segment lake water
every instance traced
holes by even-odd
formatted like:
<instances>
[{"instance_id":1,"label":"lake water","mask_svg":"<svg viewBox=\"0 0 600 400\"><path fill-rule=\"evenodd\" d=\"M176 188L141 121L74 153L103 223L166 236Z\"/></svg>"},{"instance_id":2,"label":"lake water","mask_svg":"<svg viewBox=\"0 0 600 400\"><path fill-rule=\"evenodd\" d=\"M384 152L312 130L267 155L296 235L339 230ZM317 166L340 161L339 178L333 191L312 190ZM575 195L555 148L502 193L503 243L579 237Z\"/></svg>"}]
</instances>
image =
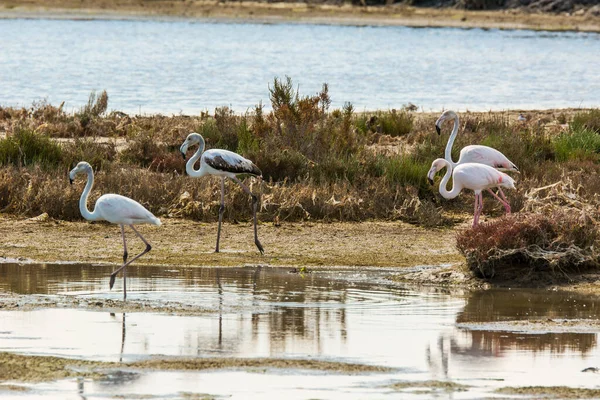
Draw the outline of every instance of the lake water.
<instances>
[{"instance_id":1,"label":"lake water","mask_svg":"<svg viewBox=\"0 0 600 400\"><path fill-rule=\"evenodd\" d=\"M301 399L426 398L457 399L493 398L495 388L509 386L564 385L594 388L598 383L598 374L581 372L587 367L600 367L599 329L585 326L563 330L568 324L538 329L503 326L506 321L564 319L574 322L600 318L599 298L545 290L493 290L474 292L436 288L402 287L385 279L395 270L378 269L321 271L303 275L289 273L287 269L262 267L226 268L165 268L132 266L128 274L128 301L160 304L165 301L204 310L198 315L178 315L174 312L120 312L61 306L27 311L1 311L0 351L117 362L147 359L153 357L223 357L307 359L358 363L391 367L392 372L359 374L269 369L229 369L213 371L144 371L116 370L105 380L73 379L30 385L31 393L43 398L105 398L118 395L130 398L194 398L188 393L208 393L219 398L259 399L272 398ZM30 296L66 296L83 303L120 298L120 277L113 291L108 290L109 266L33 264L0 264L0 292L27 295L19 300L24 306ZM412 387L402 392L389 387L396 382L447 381L469 386L466 391L421 394ZM12 398L0 387L1 398ZM14 399L24 395L13 392Z\"/></svg>"},{"instance_id":2,"label":"lake water","mask_svg":"<svg viewBox=\"0 0 600 400\"><path fill-rule=\"evenodd\" d=\"M15 19L0 21L0 106L28 106L42 98L57 105L64 101L69 112L85 104L92 90L108 90L110 109L133 113L179 113L194 114L226 105L241 113L260 103L269 104L268 85L277 77L291 76L303 94L314 94L324 82L329 84L334 108L350 102L359 110L398 108L410 102L429 112L444 108L479 110L600 106L600 80L597 75L600 62L600 35L595 33L563 33L441 28L363 27L292 24L249 24L217 23L183 20L96 20L92 21Z\"/></svg>"}]
</instances>

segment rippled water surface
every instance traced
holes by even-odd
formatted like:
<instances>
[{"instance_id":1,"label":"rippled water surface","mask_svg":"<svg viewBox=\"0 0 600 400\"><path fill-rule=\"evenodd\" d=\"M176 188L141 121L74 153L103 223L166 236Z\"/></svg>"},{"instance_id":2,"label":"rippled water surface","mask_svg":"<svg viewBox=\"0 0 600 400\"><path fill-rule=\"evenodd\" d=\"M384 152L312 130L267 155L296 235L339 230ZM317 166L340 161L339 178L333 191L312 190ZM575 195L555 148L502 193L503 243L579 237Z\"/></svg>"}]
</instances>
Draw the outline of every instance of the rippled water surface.
<instances>
[{"instance_id":1,"label":"rippled water surface","mask_svg":"<svg viewBox=\"0 0 600 400\"><path fill-rule=\"evenodd\" d=\"M392 373L353 374L259 369L198 372L116 372L109 381L69 380L32 385L33 393L45 398L77 398L81 394L93 399L116 395L185 398L185 393L204 393L242 398L321 398L424 398L409 391L400 393L389 388L392 383L408 381L447 380L471 386L466 392L435 392L436 398L478 398L491 396L495 387L542 385L598 386L598 375L580 372L585 368L600 366L597 329L592 325L575 333L506 328L497 326L505 321L562 319L593 320L599 318L600 300L581 295L539 290L492 290L480 292L449 291L441 289L400 287L385 282L393 270L339 270L301 275L265 267L225 268L180 268L132 267L128 276L128 299L158 304L165 302L204 309L200 315L190 316L167 313L93 311L83 308L60 308L48 308L29 311L0 311L0 350L25 354L48 355L115 362L141 360L158 355L177 357L251 357L296 358L359 363L392 367ZM108 290L110 267L85 265L0 264L0 292L76 299L82 303L121 298L121 278L112 291ZM18 300L26 304L28 296Z\"/></svg>"},{"instance_id":2,"label":"rippled water surface","mask_svg":"<svg viewBox=\"0 0 600 400\"><path fill-rule=\"evenodd\" d=\"M470 29L385 27L359 27L289 24L230 24L180 20L164 21L142 21L0 20L0 105L30 106L33 101L45 98L54 105L66 100L66 110L72 110L86 103L91 90L107 89L110 99L109 108L132 113L195 113L227 104L237 111L244 111L261 101L269 105L268 84L277 76L292 76L303 94L313 94L325 82L329 84L334 108L351 101L358 110L397 108L410 101L427 111L448 108L471 110L600 106L600 82L597 71L600 64L600 35L593 33L559 33Z\"/></svg>"}]
</instances>

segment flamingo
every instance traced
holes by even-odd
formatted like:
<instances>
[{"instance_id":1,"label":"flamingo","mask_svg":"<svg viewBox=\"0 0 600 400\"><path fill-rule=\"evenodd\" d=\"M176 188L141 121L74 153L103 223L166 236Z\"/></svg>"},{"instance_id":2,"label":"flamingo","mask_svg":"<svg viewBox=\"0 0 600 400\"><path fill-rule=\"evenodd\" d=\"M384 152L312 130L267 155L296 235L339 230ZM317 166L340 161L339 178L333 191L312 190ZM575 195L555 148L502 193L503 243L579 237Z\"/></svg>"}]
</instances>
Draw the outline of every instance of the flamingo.
<instances>
[{"instance_id":1,"label":"flamingo","mask_svg":"<svg viewBox=\"0 0 600 400\"><path fill-rule=\"evenodd\" d=\"M87 207L87 199L94 183L94 175L92 167L89 163L82 161L77 164L69 173L71 185L78 173L87 173L87 183L81 196L79 203L80 212L85 219L91 221L105 220L111 223L120 225L123 242L124 251L123 258L123 265L111 273L110 278L110 288L112 288L115 282L116 275L122 270L124 279L123 288L123 299L126 300L126 267L134 261L151 250L151 246L145 238L135 229L134 224L144 224L146 223L161 226L161 221L139 203L127 197L116 194L103 194L96 202L94 211L90 212ZM146 245L146 249L127 262L128 255L124 229L127 224Z\"/></svg>"},{"instance_id":2,"label":"flamingo","mask_svg":"<svg viewBox=\"0 0 600 400\"><path fill-rule=\"evenodd\" d=\"M445 159L450 163L452 168L465 163L475 163L487 165L500 171L506 171L519 172L517 166L509 160L506 156L496 149L482 145L468 145L461 149L458 162L453 162L451 154L452 148L458 132L459 122L459 116L453 111L447 110L439 117L435 124L438 135L441 135L441 127L446 120L454 119L453 129L445 149ZM498 191L502 199L501 202L504 206L507 213L512 212L509 203L501 188Z\"/></svg>"},{"instance_id":3,"label":"flamingo","mask_svg":"<svg viewBox=\"0 0 600 400\"><path fill-rule=\"evenodd\" d=\"M245 192L249 194L252 198L253 213L254 239L256 245L261 254L264 254L264 250L258 238L257 227L257 219L256 215L258 200L257 196L252 193L249 188L240 181L237 176L239 174L248 174L261 178L262 174L261 170L251 161L236 153L227 150L219 149L215 149L205 150L205 142L203 138L200 134L194 132L189 134L181 146L180 150L185 161L188 147L192 145L199 144L199 148L188 161L186 164L186 171L189 176L194 177L201 177L207 175L212 175L221 177L221 199L219 211L219 219L216 246L215 252L219 253L219 247L222 219L225 208L224 204L225 182L225 178L230 178L241 186ZM196 171L193 166L200 158L200 168Z\"/></svg>"},{"instance_id":4,"label":"flamingo","mask_svg":"<svg viewBox=\"0 0 600 400\"><path fill-rule=\"evenodd\" d=\"M498 200L504 204L504 201L493 192L490 188L503 188L515 189L514 180L508 175L496 169L484 164L474 163L466 163L458 165L453 169L450 162L445 159L439 158L434 160L427 176L430 183L433 184L433 179L438 171L444 168L448 168L439 186L439 191L442 196L447 199L452 199L458 196L463 189L469 189L475 191L475 202L473 227L477 226L479 221L479 217L483 208L482 190L488 190ZM451 191L448 191L446 187L451 175L453 179L453 186Z\"/></svg>"}]
</instances>

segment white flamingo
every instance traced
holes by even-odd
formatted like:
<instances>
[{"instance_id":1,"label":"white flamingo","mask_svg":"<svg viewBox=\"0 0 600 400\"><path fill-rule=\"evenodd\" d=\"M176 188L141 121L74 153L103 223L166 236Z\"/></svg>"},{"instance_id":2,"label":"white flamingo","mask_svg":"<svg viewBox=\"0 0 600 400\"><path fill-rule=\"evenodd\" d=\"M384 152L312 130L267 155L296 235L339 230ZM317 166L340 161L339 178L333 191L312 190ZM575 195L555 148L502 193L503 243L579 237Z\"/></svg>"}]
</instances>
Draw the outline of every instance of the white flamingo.
<instances>
[{"instance_id":1,"label":"white flamingo","mask_svg":"<svg viewBox=\"0 0 600 400\"><path fill-rule=\"evenodd\" d=\"M451 151L458 132L459 122L459 116L453 111L447 110L439 117L435 124L437 133L441 135L441 127L446 120L454 119L453 129L445 149L445 159L450 163L452 168L465 163L476 163L486 165L501 171L506 171L519 172L517 166L509 160L506 156L496 149L482 145L468 145L461 149L459 156L459 160L455 163L452 159ZM494 194L495 197L499 199L505 208L507 213L511 212L510 204L500 187L499 192L501 199Z\"/></svg>"},{"instance_id":2,"label":"white flamingo","mask_svg":"<svg viewBox=\"0 0 600 400\"><path fill-rule=\"evenodd\" d=\"M104 194L97 200L93 212L90 212L87 207L87 199L94 183L94 175L93 170L90 164L82 161L78 163L76 167L70 171L70 183L72 184L75 177L78 173L87 173L87 182L79 202L80 212L85 219L91 221L105 220L112 223L120 225L124 248L123 261L124 264L113 272L110 277L110 288L112 289L117 274L122 270L124 281L123 285L124 297L126 301L126 267L141 256L150 251L152 247L140 233L135 229L134 224L151 224L161 226L161 221L139 203L129 198L116 194ZM128 225L135 233L146 245L145 250L127 262L128 255L126 241L124 231L124 225Z\"/></svg>"},{"instance_id":3,"label":"white flamingo","mask_svg":"<svg viewBox=\"0 0 600 400\"><path fill-rule=\"evenodd\" d=\"M490 188L503 188L515 189L514 180L508 175L496 169L484 164L472 163L466 163L458 165L453 169L450 162L441 158L434 160L427 176L432 185L436 173L443 168L447 168L446 172L440 184L439 189L441 195L447 199L452 199L458 196L463 189L469 189L474 191L475 195L475 203L473 227L477 226L483 206L482 190L488 190L497 200L502 201ZM453 186L450 192L446 187L451 175L453 179Z\"/></svg>"},{"instance_id":4,"label":"white flamingo","mask_svg":"<svg viewBox=\"0 0 600 400\"><path fill-rule=\"evenodd\" d=\"M257 219L256 215L258 200L257 196L252 193L249 188L240 181L237 177L238 174L248 174L262 178L262 172L253 162L236 153L227 150L219 149L212 149L204 151L205 147L205 142L202 136L197 133L190 133L181 146L180 150L185 160L188 147L192 145L199 144L199 148L189 160L186 164L186 171L189 176L194 177L200 177L208 175L212 175L221 177L221 201L219 211L219 219L216 246L215 252L219 252L219 246L222 220L224 209L225 178L230 178L241 186L245 192L249 194L252 198L254 234L255 244L262 255L264 250L258 238L257 229ZM200 158L200 168L196 171L193 166Z\"/></svg>"}]
</instances>

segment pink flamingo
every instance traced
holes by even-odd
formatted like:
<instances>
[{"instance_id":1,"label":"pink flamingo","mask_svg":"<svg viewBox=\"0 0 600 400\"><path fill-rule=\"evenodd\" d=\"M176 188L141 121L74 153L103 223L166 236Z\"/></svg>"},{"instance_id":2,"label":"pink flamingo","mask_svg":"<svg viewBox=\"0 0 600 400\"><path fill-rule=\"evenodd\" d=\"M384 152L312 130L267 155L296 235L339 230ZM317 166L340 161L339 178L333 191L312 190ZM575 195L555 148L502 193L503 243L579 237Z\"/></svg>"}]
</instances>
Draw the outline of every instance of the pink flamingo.
<instances>
[{"instance_id":1,"label":"pink flamingo","mask_svg":"<svg viewBox=\"0 0 600 400\"><path fill-rule=\"evenodd\" d=\"M458 132L459 121L459 117L454 111L448 110L443 113L436 122L436 132L441 135L441 127L446 120L454 119L453 129L445 149L445 159L450 163L452 168L465 163L476 163L486 165L501 171L519 172L517 166L509 160L506 156L496 149L487 146L479 145L468 145L461 149L458 162L453 162L451 154L452 148ZM507 213L511 212L509 203L501 188L499 188L499 193L502 199L501 201L505 208Z\"/></svg>"},{"instance_id":2,"label":"pink flamingo","mask_svg":"<svg viewBox=\"0 0 600 400\"><path fill-rule=\"evenodd\" d=\"M458 165L453 169L450 162L444 159L439 158L434 160L427 176L430 183L433 184L433 179L438 171L444 168L448 168L439 186L439 191L442 196L447 199L452 199L458 196L463 189L469 189L474 191L475 195L475 203L473 227L477 226L479 221L479 217L483 208L482 190L487 190L498 200L510 209L507 204L490 189L505 187L503 188L515 189L514 181L510 176L487 165L474 163L467 163ZM446 187L451 175L453 179L453 186L450 192Z\"/></svg>"}]
</instances>

